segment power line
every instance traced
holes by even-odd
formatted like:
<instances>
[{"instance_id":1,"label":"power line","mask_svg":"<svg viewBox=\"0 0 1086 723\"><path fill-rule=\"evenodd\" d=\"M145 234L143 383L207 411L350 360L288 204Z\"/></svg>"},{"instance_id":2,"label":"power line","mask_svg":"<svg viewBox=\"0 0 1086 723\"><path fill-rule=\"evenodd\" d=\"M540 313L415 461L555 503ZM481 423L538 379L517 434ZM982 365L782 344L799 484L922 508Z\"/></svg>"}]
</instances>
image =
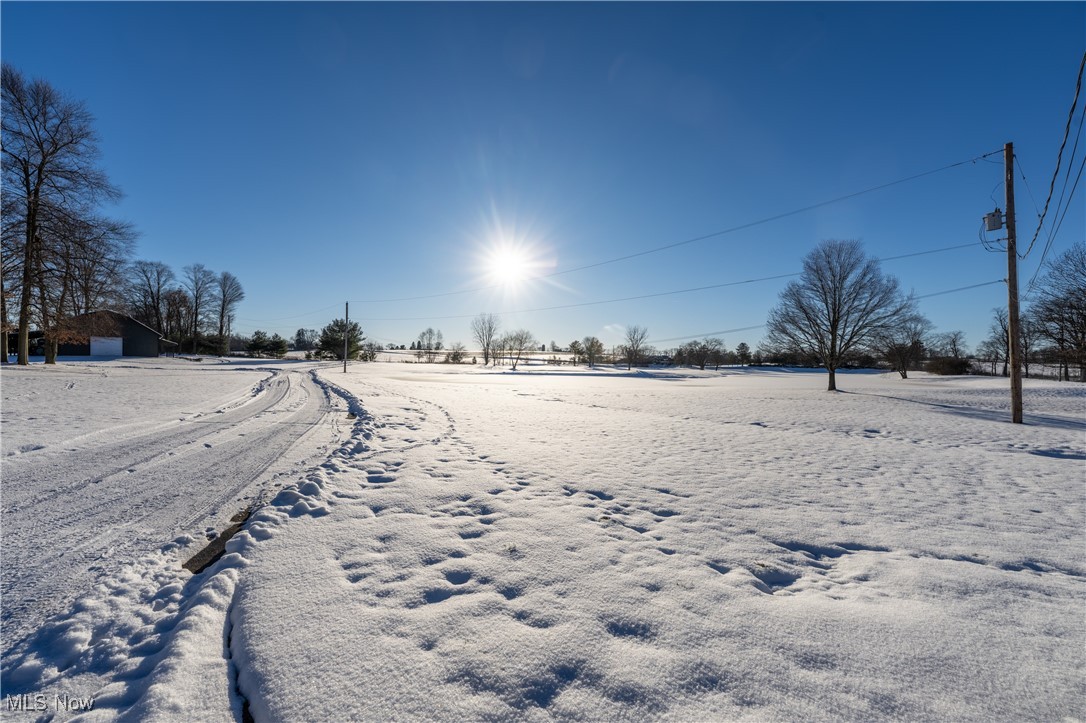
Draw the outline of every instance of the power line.
<instances>
[{"instance_id":1,"label":"power line","mask_svg":"<svg viewBox=\"0 0 1086 723\"><path fill-rule=\"evenodd\" d=\"M1059 214L1062 207L1065 214L1067 206L1070 204L1071 196L1066 197L1067 205L1064 204L1065 196L1072 169L1074 164L1082 134L1083 123L1086 118L1086 105L1085 103L1083 109L1080 113L1078 128L1075 134L1075 140L1068 163L1060 195L1056 207L1056 213Z\"/></svg>"},{"instance_id":2,"label":"power line","mask_svg":"<svg viewBox=\"0 0 1086 723\"><path fill-rule=\"evenodd\" d=\"M756 325L702 333L698 334L654 340L645 343L650 344L657 344L667 342L701 338L706 338L721 335L736 333L764 328L767 324L764 323Z\"/></svg>"},{"instance_id":3,"label":"power line","mask_svg":"<svg viewBox=\"0 0 1086 723\"><path fill-rule=\"evenodd\" d=\"M1057 235L1068 212L1071 207L1071 203L1083 173L1083 169L1086 164L1086 155L1082 160L1069 196L1067 198L1067 204L1063 208L1059 218L1054 224L1053 228L1049 233L1048 238L1035 271L1027 285L1026 295L1030 295L1035 289L1035 284L1036 280L1044 268L1044 263Z\"/></svg>"},{"instance_id":4,"label":"power line","mask_svg":"<svg viewBox=\"0 0 1086 723\"><path fill-rule=\"evenodd\" d=\"M937 292L911 297L917 300L937 296L993 285L995 284L1006 283L1006 279L999 279L991 281L975 284Z\"/></svg>"},{"instance_id":5,"label":"power line","mask_svg":"<svg viewBox=\"0 0 1086 723\"><path fill-rule=\"evenodd\" d=\"M1086 164L1086 155L1080 165L1079 170L1067 200L1067 204L1064 208L1059 220L1053 230L1053 238L1057 235L1060 228L1067 214L1070 207L1070 203L1073 197L1083 173L1083 169ZM1045 257L1042 255L1042 264Z\"/></svg>"},{"instance_id":6,"label":"power line","mask_svg":"<svg viewBox=\"0 0 1086 723\"><path fill-rule=\"evenodd\" d=\"M293 315L268 319L255 319L238 317L236 321L244 321L252 323L263 323L302 318L329 309L338 308L339 304L334 304L300 314Z\"/></svg>"},{"instance_id":7,"label":"power line","mask_svg":"<svg viewBox=\"0 0 1086 723\"><path fill-rule=\"evenodd\" d=\"M799 276L801 272L787 273L689 288L624 297L527 309L493 312L497 316L531 313L560 310L662 297L781 279ZM459 315L407 317L365 317L357 320L371 322L428 321L437 321L473 318L477 314L461 314ZM920 256L977 246L979 242L969 243L878 259L880 262Z\"/></svg>"},{"instance_id":8,"label":"power line","mask_svg":"<svg viewBox=\"0 0 1086 723\"><path fill-rule=\"evenodd\" d=\"M491 312L498 316L559 310L654 298L695 292L798 276L800 272L791 273L722 283L718 284L625 297L536 308L506 311ZM476 314L412 317L384 318L373 318L369 317L359 320L370 321L411 321L448 320L468 318L474 318Z\"/></svg>"},{"instance_id":9,"label":"power line","mask_svg":"<svg viewBox=\"0 0 1086 723\"><path fill-rule=\"evenodd\" d=\"M592 263L539 275L526 277L525 281L540 280L620 262L737 232L844 201L863 195L888 188L987 158L1003 151L997 150L968 159L835 198L762 219L665 245ZM422 300L474 293L501 288L501 283L476 288L433 294L394 298L361 300L352 300L351 303L387 303Z\"/></svg>"},{"instance_id":10,"label":"power line","mask_svg":"<svg viewBox=\"0 0 1086 723\"><path fill-rule=\"evenodd\" d=\"M1057 162L1050 185L1048 196L1045 202L1038 226L1025 253L1026 257L1032 249L1043 227L1043 223L1049 207L1054 191L1055 184L1058 177L1062 161L1062 155L1068 139L1072 125L1082 84L1083 72L1086 67L1086 52L1084 52L1078 73L1074 98L1069 112L1064 134L1057 156Z\"/></svg>"},{"instance_id":11,"label":"power line","mask_svg":"<svg viewBox=\"0 0 1086 723\"><path fill-rule=\"evenodd\" d=\"M1034 291L1036 279L1044 268L1044 263L1050 250L1057 233L1063 222L1070 207L1070 202L1073 198L1075 192L1083 174L1084 167L1086 167L1086 156L1084 156L1079 168L1075 181L1072 187L1067 206L1063 209L1063 213L1056 224L1045 247L1037 267L1027 286L1026 294L1029 295Z\"/></svg>"},{"instance_id":12,"label":"power line","mask_svg":"<svg viewBox=\"0 0 1086 723\"><path fill-rule=\"evenodd\" d=\"M711 337L718 335L723 335L764 328L767 324L763 324L709 332L654 340L647 342L649 344L657 344L668 342ZM959 292L1006 282L1005 278L992 281L956 288L913 297L915 299L920 299Z\"/></svg>"},{"instance_id":13,"label":"power line","mask_svg":"<svg viewBox=\"0 0 1086 723\"><path fill-rule=\"evenodd\" d=\"M1026 187L1028 193L1034 206L1035 212L1039 219L1041 216L1040 209L1029 185L1023 168L1019 159L1018 154L1015 154L1014 161L1015 164L1018 168L1020 177L1023 183Z\"/></svg>"},{"instance_id":14,"label":"power line","mask_svg":"<svg viewBox=\"0 0 1086 723\"><path fill-rule=\"evenodd\" d=\"M978 245L982 245L981 242L970 242L970 243L936 249L889 257L880 258L878 261L882 262L902 259L942 252L972 247Z\"/></svg>"}]
</instances>

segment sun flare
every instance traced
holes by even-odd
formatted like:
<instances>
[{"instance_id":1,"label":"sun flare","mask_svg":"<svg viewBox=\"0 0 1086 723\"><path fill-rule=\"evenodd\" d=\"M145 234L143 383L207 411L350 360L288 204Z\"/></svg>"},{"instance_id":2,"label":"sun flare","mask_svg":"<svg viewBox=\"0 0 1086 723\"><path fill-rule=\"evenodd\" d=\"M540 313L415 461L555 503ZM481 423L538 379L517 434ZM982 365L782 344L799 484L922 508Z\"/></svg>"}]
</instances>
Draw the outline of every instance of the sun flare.
<instances>
[{"instance_id":1,"label":"sun flare","mask_svg":"<svg viewBox=\"0 0 1086 723\"><path fill-rule=\"evenodd\" d=\"M528 279L531 271L531 262L526 253L515 248L503 247L494 250L490 255L487 262L488 274L493 282L506 286L515 286Z\"/></svg>"}]
</instances>

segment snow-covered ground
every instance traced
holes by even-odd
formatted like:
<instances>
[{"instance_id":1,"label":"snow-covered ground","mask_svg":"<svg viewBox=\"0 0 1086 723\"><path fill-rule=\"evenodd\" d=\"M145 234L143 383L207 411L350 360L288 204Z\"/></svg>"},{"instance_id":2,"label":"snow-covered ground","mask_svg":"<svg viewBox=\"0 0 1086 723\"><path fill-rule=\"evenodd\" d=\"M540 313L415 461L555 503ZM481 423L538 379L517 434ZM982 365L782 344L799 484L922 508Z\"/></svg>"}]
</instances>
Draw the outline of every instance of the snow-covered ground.
<instances>
[{"instance_id":1,"label":"snow-covered ground","mask_svg":"<svg viewBox=\"0 0 1086 723\"><path fill-rule=\"evenodd\" d=\"M4 693L45 695L52 716L55 695L96 698L88 719L239 720L247 709L255 720L434 719L798 719L1045 720L1086 718L1086 434L1086 387L1027 380L1025 425L1010 425L1005 380L856 373L838 375L843 393L826 393L821 372L788 370L642 371L533 366L517 370L378 362L318 369L329 417L318 424L341 433L324 455L286 454L297 464L214 566L194 577L178 567L203 541L190 534L148 545L22 643L4 638ZM4 371L4 452L39 445L31 433L7 443L8 430L60 403L60 391L18 396L24 378ZM7 537L9 466L59 446L4 457L5 599L11 540ZM224 367L247 381L203 393L206 399L244 392L252 373ZM209 367L189 366L193 389L208 383ZM171 408L163 398L148 402L148 420ZM46 564L20 549L30 568Z\"/></svg>"}]
</instances>

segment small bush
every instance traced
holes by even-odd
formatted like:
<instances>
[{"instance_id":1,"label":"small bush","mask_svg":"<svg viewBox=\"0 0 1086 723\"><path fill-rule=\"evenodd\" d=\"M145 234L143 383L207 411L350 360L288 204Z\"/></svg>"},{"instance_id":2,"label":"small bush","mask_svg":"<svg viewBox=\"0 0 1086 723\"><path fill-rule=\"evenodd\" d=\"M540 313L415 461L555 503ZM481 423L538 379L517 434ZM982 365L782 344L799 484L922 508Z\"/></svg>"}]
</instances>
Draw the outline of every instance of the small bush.
<instances>
[{"instance_id":1,"label":"small bush","mask_svg":"<svg viewBox=\"0 0 1086 723\"><path fill-rule=\"evenodd\" d=\"M970 367L970 362L966 359L958 359L946 357L929 360L927 364L926 371L933 374L940 375L965 375L969 373Z\"/></svg>"}]
</instances>

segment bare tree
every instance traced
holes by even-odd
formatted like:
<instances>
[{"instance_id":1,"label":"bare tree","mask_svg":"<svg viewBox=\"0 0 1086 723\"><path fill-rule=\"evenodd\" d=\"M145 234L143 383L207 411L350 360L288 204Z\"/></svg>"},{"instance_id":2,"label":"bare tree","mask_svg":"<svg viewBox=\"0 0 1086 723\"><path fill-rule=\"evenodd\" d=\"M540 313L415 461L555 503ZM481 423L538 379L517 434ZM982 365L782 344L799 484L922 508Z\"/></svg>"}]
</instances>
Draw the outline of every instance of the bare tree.
<instances>
[{"instance_id":1,"label":"bare tree","mask_svg":"<svg viewBox=\"0 0 1086 723\"><path fill-rule=\"evenodd\" d=\"M726 362L727 352L722 340L715 338L710 338L705 340L709 348L708 362L714 365L714 370L718 371L721 364Z\"/></svg>"},{"instance_id":2,"label":"bare tree","mask_svg":"<svg viewBox=\"0 0 1086 723\"><path fill-rule=\"evenodd\" d=\"M130 225L95 216L78 217L71 213L55 213L51 205L43 203L40 224L41 243L36 277L37 297L32 310L37 324L44 334L46 364L55 364L59 343L86 342L85 323L71 324L72 320L91 311L118 304L122 285L120 276L134 236Z\"/></svg>"},{"instance_id":3,"label":"bare tree","mask_svg":"<svg viewBox=\"0 0 1086 723\"><path fill-rule=\"evenodd\" d=\"M979 344L977 348L977 355L981 361L987 361L990 365L990 375L995 376L997 372L997 367L1005 348L1004 344L997 339L990 337Z\"/></svg>"},{"instance_id":4,"label":"bare tree","mask_svg":"<svg viewBox=\"0 0 1086 723\"><path fill-rule=\"evenodd\" d=\"M186 337L193 325L193 309L191 299L184 289L177 286L163 293L163 321L164 325L162 332L164 337L171 340L176 339L179 345Z\"/></svg>"},{"instance_id":5,"label":"bare tree","mask_svg":"<svg viewBox=\"0 0 1086 723\"><path fill-rule=\"evenodd\" d=\"M216 279L213 289L213 299L218 325L218 333L217 337L220 355L228 353L228 338L237 306L245 297L244 291L239 280L229 272L223 270Z\"/></svg>"},{"instance_id":6,"label":"bare tree","mask_svg":"<svg viewBox=\"0 0 1086 723\"><path fill-rule=\"evenodd\" d=\"M500 318L490 313L483 313L474 318L470 325L473 338L482 351L484 359L484 366L489 363L493 349L493 342L500 328Z\"/></svg>"},{"instance_id":7,"label":"bare tree","mask_svg":"<svg viewBox=\"0 0 1086 723\"><path fill-rule=\"evenodd\" d=\"M997 361L1002 361L1002 376L1009 376L1008 366L1010 349L1009 344L1009 319L1007 307L998 307L993 309L993 319L989 329L989 339L992 343L990 348L999 350Z\"/></svg>"},{"instance_id":8,"label":"bare tree","mask_svg":"<svg viewBox=\"0 0 1086 723\"><path fill-rule=\"evenodd\" d=\"M789 282L781 293L779 304L770 313L767 325L767 339L771 345L817 356L828 373L828 390L836 391L835 372L851 353L862 348L880 331L913 307L911 300L903 297L896 278L882 275L877 259L867 258L858 240L829 240L823 242L805 258L800 279Z\"/></svg>"},{"instance_id":9,"label":"bare tree","mask_svg":"<svg viewBox=\"0 0 1086 723\"><path fill-rule=\"evenodd\" d=\"M963 331L958 330L938 334L933 341L933 345L941 356L956 360L966 357L965 335Z\"/></svg>"},{"instance_id":10,"label":"bare tree","mask_svg":"<svg viewBox=\"0 0 1086 723\"><path fill-rule=\"evenodd\" d=\"M74 233L68 240L68 251L62 259L73 285L70 308L66 311L74 316L105 308L122 309L125 283L124 272L133 247L136 234L130 224L105 217L94 216L81 219L71 228Z\"/></svg>"},{"instance_id":11,"label":"bare tree","mask_svg":"<svg viewBox=\"0 0 1086 723\"><path fill-rule=\"evenodd\" d=\"M197 352L201 327L205 322L212 304L216 275L202 264L199 263L184 267L184 287L190 298L192 308L190 329L191 335L192 353Z\"/></svg>"},{"instance_id":12,"label":"bare tree","mask_svg":"<svg viewBox=\"0 0 1086 723\"><path fill-rule=\"evenodd\" d=\"M931 322L919 313L909 313L903 315L893 323L885 326L875 334L872 349L874 354L886 360L894 370L898 372L902 379L907 379L909 369L915 369L923 357L927 337L932 327Z\"/></svg>"},{"instance_id":13,"label":"bare tree","mask_svg":"<svg viewBox=\"0 0 1086 723\"><path fill-rule=\"evenodd\" d=\"M646 340L648 336L648 328L641 326L635 325L633 326L627 326L625 330L625 342L624 349L628 365L628 371L636 363L640 363Z\"/></svg>"},{"instance_id":14,"label":"bare tree","mask_svg":"<svg viewBox=\"0 0 1086 723\"><path fill-rule=\"evenodd\" d=\"M134 318L156 329L161 333L165 333L165 296L175 282L174 272L164 262L139 260L131 265L129 276L129 306Z\"/></svg>"},{"instance_id":15,"label":"bare tree","mask_svg":"<svg viewBox=\"0 0 1086 723\"><path fill-rule=\"evenodd\" d=\"M678 363L693 365L704 371L706 365L712 361L718 368L724 349L723 342L718 338L707 338L703 340L692 340L681 346L676 355Z\"/></svg>"},{"instance_id":16,"label":"bare tree","mask_svg":"<svg viewBox=\"0 0 1086 723\"><path fill-rule=\"evenodd\" d=\"M513 371L515 371L518 364L524 354L538 345L538 343L532 334L528 331L524 329L518 329L507 336L507 348L509 352Z\"/></svg>"},{"instance_id":17,"label":"bare tree","mask_svg":"<svg viewBox=\"0 0 1086 723\"><path fill-rule=\"evenodd\" d=\"M99 154L92 116L83 103L67 98L43 80L28 81L14 67L4 62L2 69L1 128L3 184L0 188L4 209L15 212L23 237L18 309L19 364L28 364L28 339L34 293L40 286L45 241L42 225L47 215L71 220L90 217L90 210L100 201L118 199L120 194L95 163Z\"/></svg>"},{"instance_id":18,"label":"bare tree","mask_svg":"<svg viewBox=\"0 0 1086 723\"><path fill-rule=\"evenodd\" d=\"M1086 381L1086 244L1080 241L1046 264L1047 272L1038 285L1039 290L1038 299L1031 308L1034 317L1039 326L1039 333L1054 345L1057 360L1060 366L1060 379L1070 380L1070 366L1078 365L1080 381Z\"/></svg>"},{"instance_id":19,"label":"bare tree","mask_svg":"<svg viewBox=\"0 0 1086 723\"><path fill-rule=\"evenodd\" d=\"M491 346L491 355L492 363L496 366L505 364L505 356L510 347L509 333L501 335L497 335L492 339Z\"/></svg>"},{"instance_id":20,"label":"bare tree","mask_svg":"<svg viewBox=\"0 0 1086 723\"><path fill-rule=\"evenodd\" d=\"M446 363L457 364L462 363L466 353L466 348L461 342L453 342L449 348L445 356Z\"/></svg>"},{"instance_id":21,"label":"bare tree","mask_svg":"<svg viewBox=\"0 0 1086 723\"><path fill-rule=\"evenodd\" d=\"M301 351L309 351L315 348L319 337L317 331L313 329L299 328L294 335L294 349Z\"/></svg>"},{"instance_id":22,"label":"bare tree","mask_svg":"<svg viewBox=\"0 0 1086 723\"><path fill-rule=\"evenodd\" d=\"M1021 314L1018 330L1019 335L1022 367L1024 375L1027 379L1030 375L1030 364L1036 357L1038 350L1038 345L1042 336L1042 327L1031 309Z\"/></svg>"},{"instance_id":23,"label":"bare tree","mask_svg":"<svg viewBox=\"0 0 1086 723\"><path fill-rule=\"evenodd\" d=\"M0 189L0 363L9 363L8 335L18 328L12 324L9 310L19 289L25 236L22 229L22 224L25 220L19 215L20 206L15 196Z\"/></svg>"},{"instance_id":24,"label":"bare tree","mask_svg":"<svg viewBox=\"0 0 1086 723\"><path fill-rule=\"evenodd\" d=\"M926 370L931 373L943 375L960 375L968 373L971 365L967 357L968 352L965 343L964 331L956 330L933 335L929 341L930 346Z\"/></svg>"},{"instance_id":25,"label":"bare tree","mask_svg":"<svg viewBox=\"0 0 1086 723\"><path fill-rule=\"evenodd\" d=\"M441 331L428 328L419 334L417 346L417 356L420 360L424 359L429 363L435 362L439 352L442 348L443 344L443 336Z\"/></svg>"}]
</instances>

